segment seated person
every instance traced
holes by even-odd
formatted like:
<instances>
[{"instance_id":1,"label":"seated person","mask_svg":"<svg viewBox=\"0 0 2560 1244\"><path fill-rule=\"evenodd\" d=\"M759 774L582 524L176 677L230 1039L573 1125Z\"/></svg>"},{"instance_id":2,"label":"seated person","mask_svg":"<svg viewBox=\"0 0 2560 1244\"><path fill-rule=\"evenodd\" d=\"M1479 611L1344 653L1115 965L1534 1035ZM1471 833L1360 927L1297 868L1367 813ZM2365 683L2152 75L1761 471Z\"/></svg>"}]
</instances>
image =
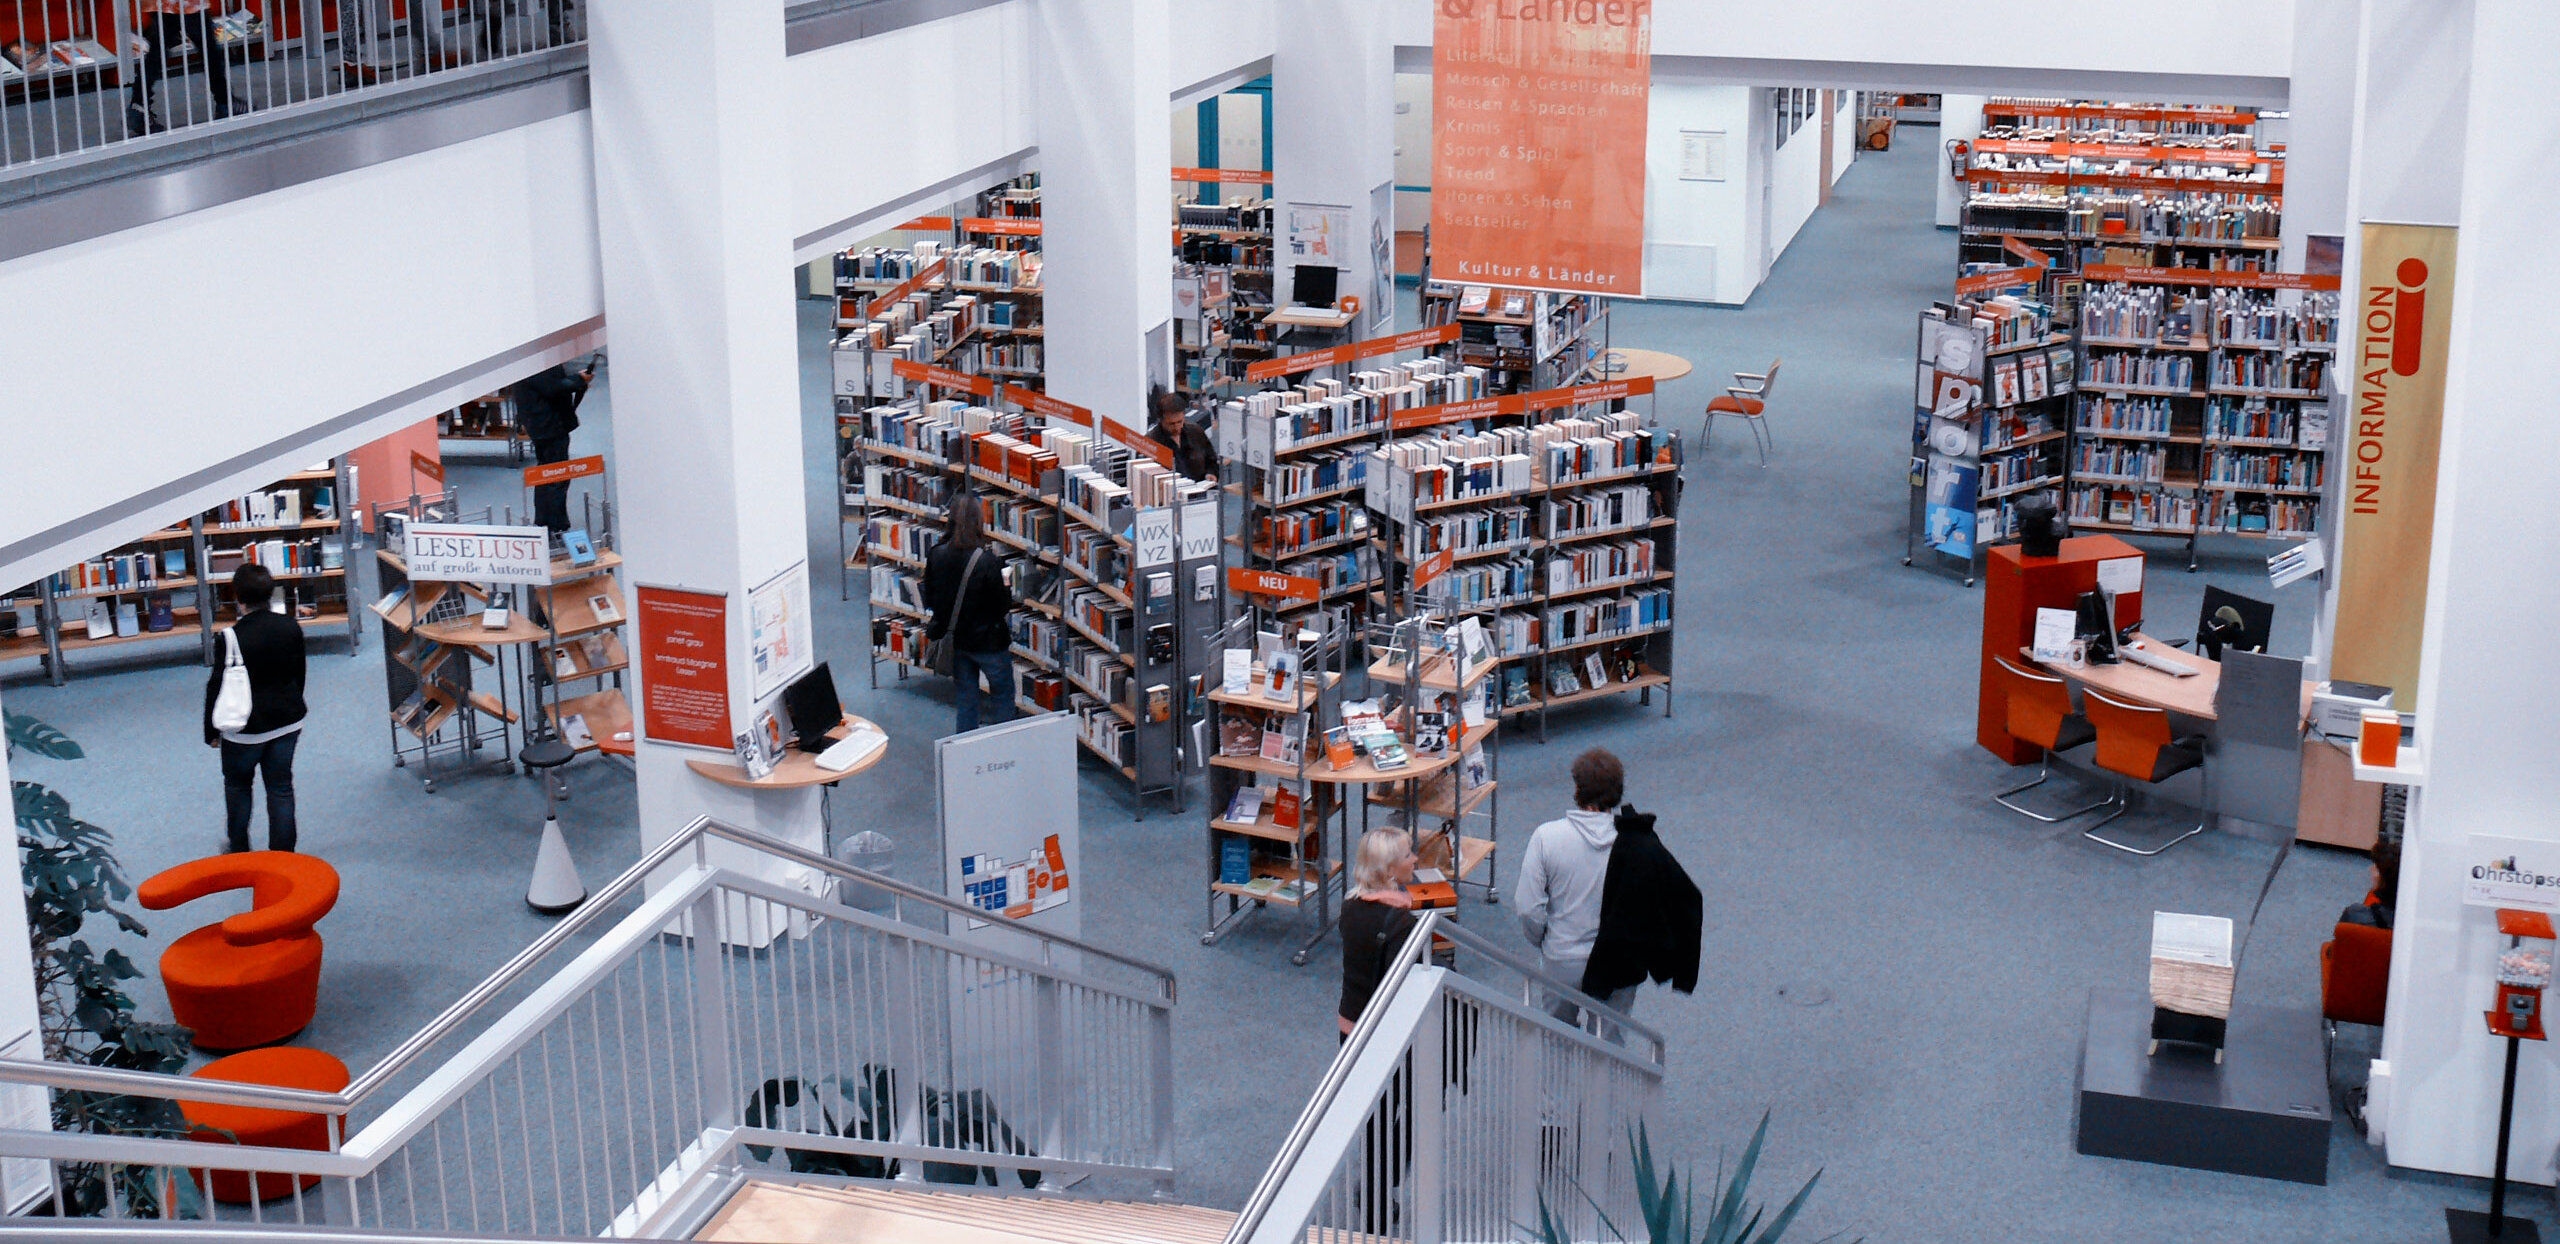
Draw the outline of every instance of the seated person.
<instances>
[{"instance_id":1,"label":"seated person","mask_svg":"<svg viewBox=\"0 0 2560 1244\"><path fill-rule=\"evenodd\" d=\"M2397 878L2400 860L2400 846L2398 842L2382 841L2371 850L2371 891L2363 902L2350 905L2341 912L2340 924L2360 924L2387 930L2393 928L2393 909L2396 902Z\"/></svg>"}]
</instances>

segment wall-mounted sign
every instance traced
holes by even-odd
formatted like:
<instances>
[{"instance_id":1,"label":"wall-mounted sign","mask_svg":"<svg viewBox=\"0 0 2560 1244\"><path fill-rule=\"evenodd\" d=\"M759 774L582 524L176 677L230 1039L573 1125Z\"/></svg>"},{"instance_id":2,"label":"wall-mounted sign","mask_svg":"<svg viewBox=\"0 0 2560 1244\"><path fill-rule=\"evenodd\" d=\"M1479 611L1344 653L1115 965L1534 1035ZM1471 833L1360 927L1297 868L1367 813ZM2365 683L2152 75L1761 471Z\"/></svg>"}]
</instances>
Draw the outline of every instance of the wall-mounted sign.
<instances>
[{"instance_id":1,"label":"wall-mounted sign","mask_svg":"<svg viewBox=\"0 0 2560 1244\"><path fill-rule=\"evenodd\" d=\"M551 563L547 531L540 527L408 523L404 555L407 577L414 581L546 584L551 582Z\"/></svg>"},{"instance_id":2,"label":"wall-mounted sign","mask_svg":"<svg viewBox=\"0 0 2560 1244\"><path fill-rule=\"evenodd\" d=\"M702 747L726 753L733 749L727 665L726 594L681 588L638 585L634 593L641 693L640 732L648 741Z\"/></svg>"},{"instance_id":3,"label":"wall-mounted sign","mask_svg":"<svg viewBox=\"0 0 2560 1244\"><path fill-rule=\"evenodd\" d=\"M2560 842L2475 834L2467 836L2462 858L2463 903L2475 906L2560 910Z\"/></svg>"}]
</instances>

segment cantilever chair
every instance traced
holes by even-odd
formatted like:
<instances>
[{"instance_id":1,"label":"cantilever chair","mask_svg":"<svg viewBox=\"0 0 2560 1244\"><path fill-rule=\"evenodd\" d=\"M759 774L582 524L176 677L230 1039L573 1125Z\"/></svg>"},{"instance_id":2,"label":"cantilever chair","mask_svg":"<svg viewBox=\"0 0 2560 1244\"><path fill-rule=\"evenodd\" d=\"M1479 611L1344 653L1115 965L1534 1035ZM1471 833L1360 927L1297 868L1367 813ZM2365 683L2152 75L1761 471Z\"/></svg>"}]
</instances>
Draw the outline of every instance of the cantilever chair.
<instances>
[{"instance_id":1,"label":"cantilever chair","mask_svg":"<svg viewBox=\"0 0 2560 1244\"><path fill-rule=\"evenodd\" d=\"M1766 424L1765 410L1783 359L1772 361L1766 373L1734 373L1735 383L1727 388L1725 395L1710 400L1705 407L1705 425L1702 436L1702 448L1711 443L1714 422L1718 416L1741 418L1754 433L1762 467L1766 468L1772 440Z\"/></svg>"},{"instance_id":2,"label":"cantilever chair","mask_svg":"<svg viewBox=\"0 0 2560 1244\"><path fill-rule=\"evenodd\" d=\"M2052 777L2052 755L2094 742L2096 733L2089 720L2072 706L2069 685L2059 678L2026 669L2002 657L1993 656L2006 696L2006 730L2013 736L2036 745L2043 751L2038 778L1995 794L1995 802L2016 813L2046 824L2058 823L2114 804L2113 796L2070 811L2049 814L2036 812L2013 801L2012 797L2046 783Z\"/></svg>"},{"instance_id":3,"label":"cantilever chair","mask_svg":"<svg viewBox=\"0 0 2560 1244\"><path fill-rule=\"evenodd\" d=\"M2204 738L2200 735L2174 736L2167 710L2128 703L2084 687L2082 699L2085 714L2096 730L2097 743L2094 758L2098 766L2124 778L2155 784L2188 769L2200 769L2204 762ZM2201 814L2197 825L2147 851L2100 835L2097 831L2130 811L2130 784L2119 779L2113 801L2117 810L2082 832L2084 837L2105 846L2139 856L2154 856L2204 831L2210 815Z\"/></svg>"}]
</instances>

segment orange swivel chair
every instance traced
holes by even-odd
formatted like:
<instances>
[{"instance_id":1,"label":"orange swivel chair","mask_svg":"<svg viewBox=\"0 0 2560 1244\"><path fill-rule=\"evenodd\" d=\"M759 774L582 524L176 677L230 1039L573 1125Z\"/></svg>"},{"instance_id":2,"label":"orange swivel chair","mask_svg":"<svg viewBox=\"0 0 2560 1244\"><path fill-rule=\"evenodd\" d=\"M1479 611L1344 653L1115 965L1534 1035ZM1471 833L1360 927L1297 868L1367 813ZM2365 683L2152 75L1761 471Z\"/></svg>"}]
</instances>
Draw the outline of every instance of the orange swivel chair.
<instances>
[{"instance_id":1,"label":"orange swivel chair","mask_svg":"<svg viewBox=\"0 0 2560 1244\"><path fill-rule=\"evenodd\" d=\"M175 941L160 959L161 974L176 1022L193 1030L195 1043L207 1049L242 1049L279 1042L306 1027L315 1012L323 945L313 926L332 909L341 889L338 875L328 863L308 855L271 851L226 854L183 864L152 877L139 887L138 900L149 910L167 909L216 893L238 889L252 890L252 910L191 931Z\"/></svg>"},{"instance_id":2,"label":"orange swivel chair","mask_svg":"<svg viewBox=\"0 0 2560 1244\"><path fill-rule=\"evenodd\" d=\"M1710 444L1715 420L1720 416L1743 419L1753 432L1762 467L1766 468L1772 439L1766 425L1765 410L1783 359L1772 362L1765 374L1734 373L1735 383L1727 388L1725 395L1710 400L1705 407L1702 448Z\"/></svg>"},{"instance_id":3,"label":"orange swivel chair","mask_svg":"<svg viewBox=\"0 0 2560 1244\"><path fill-rule=\"evenodd\" d=\"M2111 798L2065 812L2041 814L2012 801L2013 796L2042 785L2051 778L2052 754L2090 744L2095 738L2094 726L2072 704L2069 687L2062 679L2023 668L2000 656L1993 657L2006 698L2006 729L2013 736L2036 745L2043 751L2038 778L1995 794L1995 802L2016 813L2044 823L2056 823L2111 805Z\"/></svg>"},{"instance_id":4,"label":"orange swivel chair","mask_svg":"<svg viewBox=\"0 0 2560 1244\"><path fill-rule=\"evenodd\" d=\"M2392 930L2343 922L2335 926L2333 939L2320 947L2321 995L2326 1037L2333 1045L2339 1022L2379 1026L2385 1021Z\"/></svg>"},{"instance_id":5,"label":"orange swivel chair","mask_svg":"<svg viewBox=\"0 0 2560 1244\"><path fill-rule=\"evenodd\" d=\"M2154 784L2204 763L2204 741L2201 735L2174 736L2166 710L2123 702L2092 689L2083 688L2083 710L2096 731L2097 743L2094 758L2098 766L2120 776ZM2126 814L2130 807L2128 784L2120 781L2111 800L2119 805L2117 810L2082 832L2084 837L2106 846L2140 856L2154 856L2204 831L2204 821L2148 851L2103 837L2096 831Z\"/></svg>"}]
</instances>

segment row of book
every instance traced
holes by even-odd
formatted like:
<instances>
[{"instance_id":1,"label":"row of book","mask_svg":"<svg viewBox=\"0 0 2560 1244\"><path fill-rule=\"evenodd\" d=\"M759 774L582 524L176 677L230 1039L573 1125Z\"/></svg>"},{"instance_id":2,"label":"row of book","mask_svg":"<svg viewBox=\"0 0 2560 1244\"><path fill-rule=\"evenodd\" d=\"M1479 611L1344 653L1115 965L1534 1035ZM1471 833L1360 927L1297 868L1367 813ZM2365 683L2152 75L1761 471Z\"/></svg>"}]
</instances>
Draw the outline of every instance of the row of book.
<instances>
[{"instance_id":1,"label":"row of book","mask_svg":"<svg viewBox=\"0 0 2560 1244\"><path fill-rule=\"evenodd\" d=\"M1347 589L1378 582L1381 577L1375 546L1367 544L1359 544L1346 549L1297 558L1280 563L1277 569L1281 573L1315 580L1326 595L1332 595Z\"/></svg>"},{"instance_id":2,"label":"row of book","mask_svg":"<svg viewBox=\"0 0 2560 1244\"><path fill-rule=\"evenodd\" d=\"M1273 207L1269 200L1240 200L1204 203L1195 199L1177 203L1177 224L1184 227L1237 231L1257 231L1268 232L1272 229Z\"/></svg>"},{"instance_id":3,"label":"row of book","mask_svg":"<svg viewBox=\"0 0 2560 1244\"><path fill-rule=\"evenodd\" d=\"M839 253L835 258L835 274L838 282L903 282L914 278L942 257L948 248L943 242L920 241L907 248L867 247Z\"/></svg>"},{"instance_id":4,"label":"row of book","mask_svg":"<svg viewBox=\"0 0 2560 1244\"><path fill-rule=\"evenodd\" d=\"M2087 434L2163 437L2173 434L2173 414L2170 399L2158 397L2126 397L2093 395L2081 404L2074 431Z\"/></svg>"},{"instance_id":5,"label":"row of book","mask_svg":"<svg viewBox=\"0 0 2560 1244\"><path fill-rule=\"evenodd\" d=\"M1266 505L1285 506L1311 496L1333 493L1346 488L1365 485L1370 454L1355 450L1339 450L1313 454L1276 463L1265 475Z\"/></svg>"},{"instance_id":6,"label":"row of book","mask_svg":"<svg viewBox=\"0 0 2560 1244\"><path fill-rule=\"evenodd\" d=\"M2142 241L2211 240L2277 240L2281 229L2281 209L2274 201L2261 197L2201 193L2169 196L2093 190L2073 197L2068 231L2081 236L2129 235ZM2193 171L2171 171L2168 176L2202 180L2208 175Z\"/></svg>"},{"instance_id":7,"label":"row of book","mask_svg":"<svg viewBox=\"0 0 2560 1244\"><path fill-rule=\"evenodd\" d=\"M2293 445L2297 437L2297 405L2292 402L2271 402L2264 398L2241 398L2218 396L2209 402L2205 410L2202 434L2208 441L2246 441Z\"/></svg>"},{"instance_id":8,"label":"row of book","mask_svg":"<svg viewBox=\"0 0 2560 1244\"><path fill-rule=\"evenodd\" d=\"M1082 570L1091 581L1120 587L1124 584L1126 573L1125 550L1112 534L1075 524L1063 530L1058 546L1065 561Z\"/></svg>"},{"instance_id":9,"label":"row of book","mask_svg":"<svg viewBox=\"0 0 2560 1244\"><path fill-rule=\"evenodd\" d=\"M2157 484L2163 482L2168 456L2166 449L2156 444L2101 439L2076 441L2073 451L2072 466L2074 476L2102 476L2114 480Z\"/></svg>"},{"instance_id":10,"label":"row of book","mask_svg":"<svg viewBox=\"0 0 2560 1244\"><path fill-rule=\"evenodd\" d=\"M2315 501L2277 498L2234 496L2227 497L2214 510L2204 531L2295 538L2306 538L2317 534L2319 507Z\"/></svg>"},{"instance_id":11,"label":"row of book","mask_svg":"<svg viewBox=\"0 0 2560 1244\"><path fill-rule=\"evenodd\" d=\"M2329 376L2327 354L2278 354L2256 351L2241 351L2216 355L2212 383L2215 387L2325 394Z\"/></svg>"},{"instance_id":12,"label":"row of book","mask_svg":"<svg viewBox=\"0 0 2560 1244\"><path fill-rule=\"evenodd\" d=\"M1644 426L1634 411L1579 418L1561 419L1529 428L1527 450L1532 459L1534 477L1540 484L1558 485L1639 472L1678 461L1676 434L1669 429Z\"/></svg>"},{"instance_id":13,"label":"row of book","mask_svg":"<svg viewBox=\"0 0 2560 1244\"><path fill-rule=\"evenodd\" d=\"M2058 430L2051 416L2041 411L2022 413L2011 410L2000 410L1982 420L1980 447L1985 453L2003 450L2018 442L2047 435Z\"/></svg>"},{"instance_id":14,"label":"row of book","mask_svg":"<svg viewBox=\"0 0 2560 1244\"><path fill-rule=\"evenodd\" d=\"M2216 449L2207 455L2204 482L2209 485L2259 487L2317 491L2324 486L2326 455L2282 452L2251 452Z\"/></svg>"},{"instance_id":15,"label":"row of book","mask_svg":"<svg viewBox=\"0 0 2560 1244\"><path fill-rule=\"evenodd\" d=\"M206 522L212 526L297 526L307 523L333 520L336 514L334 488L326 483L310 487L307 498L304 488L292 487L253 492L219 504L205 514Z\"/></svg>"},{"instance_id":16,"label":"row of book","mask_svg":"<svg viewBox=\"0 0 2560 1244\"><path fill-rule=\"evenodd\" d=\"M2216 344L2285 347L2339 344L2339 296L2332 291L2311 291L2300 294L2297 302L2287 304L2278 298L2276 291L2217 286L2209 291L2209 314Z\"/></svg>"},{"instance_id":17,"label":"row of book","mask_svg":"<svg viewBox=\"0 0 2560 1244\"><path fill-rule=\"evenodd\" d=\"M1411 525L1414 556L1426 557L1445 551L1462 557L1504 548L1523 547L1536 538L1527 506L1508 505L1419 516Z\"/></svg>"},{"instance_id":18,"label":"row of book","mask_svg":"<svg viewBox=\"0 0 2560 1244\"><path fill-rule=\"evenodd\" d=\"M1260 516L1255 532L1254 555L1261 557L1287 557L1309 547L1348 537L1365 537L1369 530L1369 510L1352 501L1337 501L1298 509L1274 511Z\"/></svg>"},{"instance_id":19,"label":"row of book","mask_svg":"<svg viewBox=\"0 0 2560 1244\"><path fill-rule=\"evenodd\" d=\"M1128 691L1132 676L1130 668L1115 655L1078 639L1068 641L1058 659L1059 669L1073 675L1090 694L1098 695L1112 703L1126 705L1129 701Z\"/></svg>"},{"instance_id":20,"label":"row of book","mask_svg":"<svg viewBox=\"0 0 2560 1244\"><path fill-rule=\"evenodd\" d=\"M2075 484L2066 495L2066 517L2075 522L2095 522L2159 531L2189 531L2195 526L2198 508L2193 494Z\"/></svg>"},{"instance_id":21,"label":"row of book","mask_svg":"<svg viewBox=\"0 0 2560 1244\"><path fill-rule=\"evenodd\" d=\"M1986 452L1980 461L1979 489L1983 494L1989 495L2055 480L2060 474L2048 449L2059 447L2056 442L2023 450L1998 453Z\"/></svg>"},{"instance_id":22,"label":"row of book","mask_svg":"<svg viewBox=\"0 0 2560 1244\"><path fill-rule=\"evenodd\" d=\"M1534 564L1524 556L1500 560L1459 565L1440 575L1423 588L1423 597L1441 607L1469 611L1493 609L1532 602L1537 594Z\"/></svg>"},{"instance_id":23,"label":"row of book","mask_svg":"<svg viewBox=\"0 0 2560 1244\"><path fill-rule=\"evenodd\" d=\"M261 565L278 576L314 574L343 569L343 545L338 540L313 538L299 540L269 539L252 542L234 549L212 548L206 552L207 575L218 580L236 572L238 564L227 564L236 556L241 564Z\"/></svg>"},{"instance_id":24,"label":"row of book","mask_svg":"<svg viewBox=\"0 0 2560 1244\"><path fill-rule=\"evenodd\" d=\"M928 611L920 576L892 562L875 562L869 569L869 599L873 604L923 617Z\"/></svg>"},{"instance_id":25,"label":"row of book","mask_svg":"<svg viewBox=\"0 0 2560 1244\"><path fill-rule=\"evenodd\" d=\"M1642 526L1655 518L1652 489L1640 484L1626 484L1548 498L1538 512L1541 522L1540 538L1552 541Z\"/></svg>"},{"instance_id":26,"label":"row of book","mask_svg":"<svg viewBox=\"0 0 2560 1244\"><path fill-rule=\"evenodd\" d=\"M872 461L862 464L862 487L859 494L860 498L881 498L940 513L946 509L951 489L950 477L940 472L921 472L898 469L887 463Z\"/></svg>"},{"instance_id":27,"label":"row of book","mask_svg":"<svg viewBox=\"0 0 2560 1244\"><path fill-rule=\"evenodd\" d=\"M187 549L179 547L166 549L156 554L147 552L109 555L71 566L50 576L49 587L53 593L68 593L108 589L147 589L164 579L184 579L187 575Z\"/></svg>"},{"instance_id":28,"label":"row of book","mask_svg":"<svg viewBox=\"0 0 2560 1244\"><path fill-rule=\"evenodd\" d=\"M978 497L986 530L1002 533L1037 548L1055 547L1059 541L1060 524L1057 512L1044 504L1009 494L983 493Z\"/></svg>"},{"instance_id":29,"label":"row of book","mask_svg":"<svg viewBox=\"0 0 2560 1244\"><path fill-rule=\"evenodd\" d=\"M2131 388L2193 390L2197 377L2196 358L2188 353L2155 353L2136 351L2122 351L2087 356L2079 382L2083 388Z\"/></svg>"},{"instance_id":30,"label":"row of book","mask_svg":"<svg viewBox=\"0 0 2560 1244\"><path fill-rule=\"evenodd\" d=\"M1499 614L1494 628L1499 654L1506 658L1529 655L1613 637L1661 629L1671 622L1673 593L1668 589L1653 589L1609 599L1567 602L1536 611L1516 611Z\"/></svg>"},{"instance_id":31,"label":"row of book","mask_svg":"<svg viewBox=\"0 0 2560 1244\"><path fill-rule=\"evenodd\" d=\"M1992 360L1989 369L1991 402L1998 407L2009 407L2075 391L2070 346L2056 346L2046 350L2032 350Z\"/></svg>"},{"instance_id":32,"label":"row of book","mask_svg":"<svg viewBox=\"0 0 2560 1244\"><path fill-rule=\"evenodd\" d=\"M1129 611L1119 606L1108 596L1088 585L1074 585L1064 592L1061 607L1063 615L1078 623L1096 639L1107 645L1115 656L1129 651L1132 621Z\"/></svg>"},{"instance_id":33,"label":"row of book","mask_svg":"<svg viewBox=\"0 0 2560 1244\"><path fill-rule=\"evenodd\" d=\"M1655 542L1647 537L1634 540L1598 542L1573 546L1550 555L1546 560L1545 586L1548 594L1560 594L1608 584L1650 580L1655 573Z\"/></svg>"},{"instance_id":34,"label":"row of book","mask_svg":"<svg viewBox=\"0 0 2560 1244\"><path fill-rule=\"evenodd\" d=\"M2051 305L2022 298L2011 293L1968 303L1976 327L1986 329L1986 346L1996 349L2040 340L2055 334L2055 309Z\"/></svg>"}]
</instances>

